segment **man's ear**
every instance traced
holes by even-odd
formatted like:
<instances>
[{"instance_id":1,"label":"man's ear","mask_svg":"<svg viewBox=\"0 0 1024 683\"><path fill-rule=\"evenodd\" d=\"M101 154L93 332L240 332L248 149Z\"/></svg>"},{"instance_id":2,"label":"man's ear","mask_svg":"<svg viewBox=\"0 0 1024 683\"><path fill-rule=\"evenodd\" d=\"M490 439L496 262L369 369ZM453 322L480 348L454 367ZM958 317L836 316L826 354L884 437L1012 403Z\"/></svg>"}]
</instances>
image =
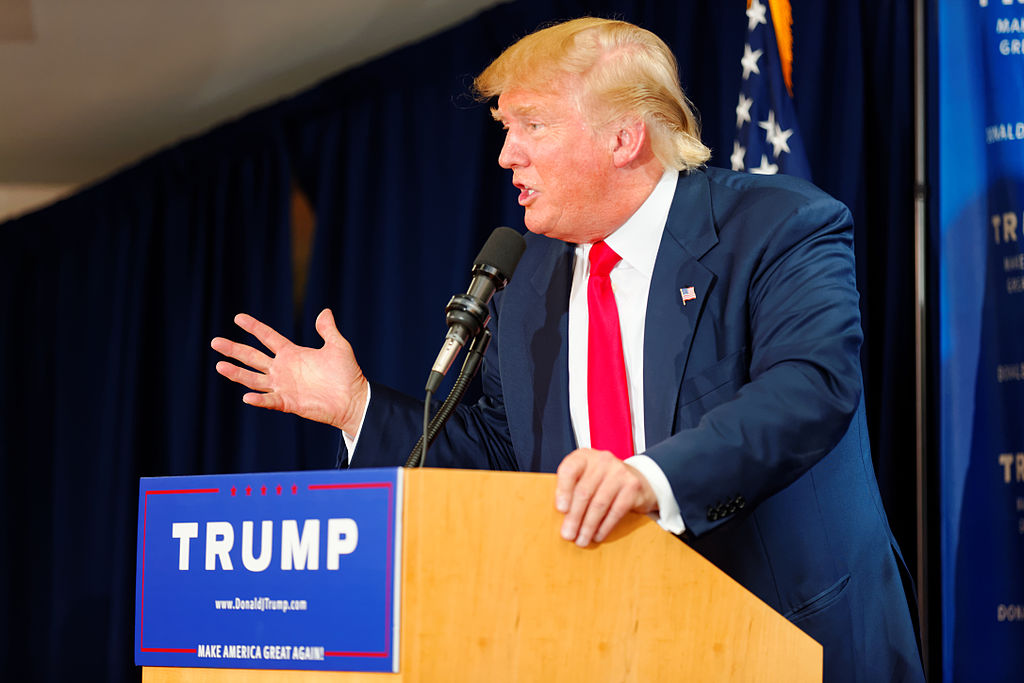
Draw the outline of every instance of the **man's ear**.
<instances>
[{"instance_id":1,"label":"man's ear","mask_svg":"<svg viewBox=\"0 0 1024 683\"><path fill-rule=\"evenodd\" d=\"M619 168L627 167L644 156L644 152L648 139L645 122L639 117L623 118L613 126L614 133L613 148L612 152L614 165Z\"/></svg>"}]
</instances>

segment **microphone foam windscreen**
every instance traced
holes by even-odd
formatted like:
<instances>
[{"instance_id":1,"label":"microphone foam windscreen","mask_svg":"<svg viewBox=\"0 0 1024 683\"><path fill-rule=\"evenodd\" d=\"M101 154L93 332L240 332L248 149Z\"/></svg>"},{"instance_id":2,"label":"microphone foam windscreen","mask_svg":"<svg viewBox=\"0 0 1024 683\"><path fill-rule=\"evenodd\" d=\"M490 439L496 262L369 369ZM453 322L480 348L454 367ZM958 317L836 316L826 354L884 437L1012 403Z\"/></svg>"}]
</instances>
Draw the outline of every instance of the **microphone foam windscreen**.
<instances>
[{"instance_id":1,"label":"microphone foam windscreen","mask_svg":"<svg viewBox=\"0 0 1024 683\"><path fill-rule=\"evenodd\" d=\"M508 227L498 227L492 233L481 249L473 265L487 265L495 268L507 278L511 277L526 247L524 238L516 231Z\"/></svg>"}]
</instances>

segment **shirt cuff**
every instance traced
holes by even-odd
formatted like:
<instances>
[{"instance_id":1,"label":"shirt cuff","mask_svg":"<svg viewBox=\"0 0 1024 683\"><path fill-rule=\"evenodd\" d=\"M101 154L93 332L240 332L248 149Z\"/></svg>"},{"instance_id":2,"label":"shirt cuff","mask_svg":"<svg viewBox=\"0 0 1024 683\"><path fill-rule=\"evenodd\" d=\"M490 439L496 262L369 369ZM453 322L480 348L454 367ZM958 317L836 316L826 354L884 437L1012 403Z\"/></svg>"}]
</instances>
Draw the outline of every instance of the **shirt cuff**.
<instances>
[{"instance_id":1,"label":"shirt cuff","mask_svg":"<svg viewBox=\"0 0 1024 683\"><path fill-rule=\"evenodd\" d=\"M625 463L637 469L647 480L654 492L658 503L658 514L653 513L649 514L663 529L677 535L683 533L686 528L676 499L669 482L663 471L653 459L646 455L641 454L625 459Z\"/></svg>"},{"instance_id":2,"label":"shirt cuff","mask_svg":"<svg viewBox=\"0 0 1024 683\"><path fill-rule=\"evenodd\" d=\"M367 383L367 395L362 414L360 418L359 425L354 436L342 430L342 435L348 454L348 463L350 467L353 459L354 459L355 449L358 442L371 398L371 386Z\"/></svg>"}]
</instances>

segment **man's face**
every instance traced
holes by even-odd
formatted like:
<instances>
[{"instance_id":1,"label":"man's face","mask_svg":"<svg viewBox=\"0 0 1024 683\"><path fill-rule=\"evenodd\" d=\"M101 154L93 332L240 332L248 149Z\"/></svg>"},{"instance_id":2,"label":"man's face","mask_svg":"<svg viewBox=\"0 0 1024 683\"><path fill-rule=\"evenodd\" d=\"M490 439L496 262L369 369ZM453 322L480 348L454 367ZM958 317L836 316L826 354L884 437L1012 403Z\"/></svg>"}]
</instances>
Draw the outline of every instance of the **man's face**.
<instances>
[{"instance_id":1,"label":"man's face","mask_svg":"<svg viewBox=\"0 0 1024 683\"><path fill-rule=\"evenodd\" d=\"M545 93L513 88L500 95L495 117L506 128L506 138L499 157L499 165L513 171L513 183L520 191L519 204L524 207L526 227L532 232L569 242L590 242L602 239L619 225L616 212L607 210L609 203L614 201L610 177L614 169L612 154L614 137L594 129L584 117L571 90L556 87Z\"/></svg>"}]
</instances>

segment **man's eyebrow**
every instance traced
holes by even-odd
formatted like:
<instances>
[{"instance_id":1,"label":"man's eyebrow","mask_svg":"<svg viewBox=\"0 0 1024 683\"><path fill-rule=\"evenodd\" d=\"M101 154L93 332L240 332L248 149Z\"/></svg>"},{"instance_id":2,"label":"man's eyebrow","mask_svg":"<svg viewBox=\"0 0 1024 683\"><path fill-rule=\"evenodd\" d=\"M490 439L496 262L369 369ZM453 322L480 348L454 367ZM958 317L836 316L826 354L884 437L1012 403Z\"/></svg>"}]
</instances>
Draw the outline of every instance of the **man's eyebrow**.
<instances>
[{"instance_id":1,"label":"man's eyebrow","mask_svg":"<svg viewBox=\"0 0 1024 683\"><path fill-rule=\"evenodd\" d=\"M523 105L519 105L511 108L511 115L518 117L527 117L534 116L538 110L537 106L530 104ZM491 110L491 114L495 121L502 123L506 123L506 118L498 108L492 106Z\"/></svg>"}]
</instances>

